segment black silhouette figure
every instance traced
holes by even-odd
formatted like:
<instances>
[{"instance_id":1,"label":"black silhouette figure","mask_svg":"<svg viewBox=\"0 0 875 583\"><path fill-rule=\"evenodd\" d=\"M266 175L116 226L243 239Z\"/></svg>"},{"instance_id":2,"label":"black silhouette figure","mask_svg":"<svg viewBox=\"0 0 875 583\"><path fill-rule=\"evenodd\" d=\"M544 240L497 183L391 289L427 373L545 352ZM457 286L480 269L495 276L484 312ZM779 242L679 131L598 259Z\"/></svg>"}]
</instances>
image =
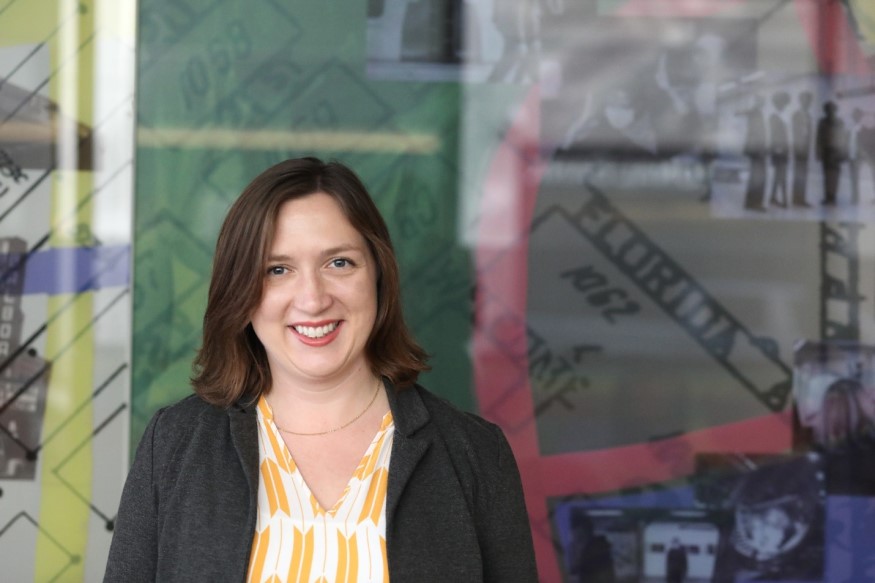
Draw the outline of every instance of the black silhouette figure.
<instances>
[{"instance_id":1,"label":"black silhouette figure","mask_svg":"<svg viewBox=\"0 0 875 583\"><path fill-rule=\"evenodd\" d=\"M793 172L792 200L793 206L804 207L809 207L806 197L806 190L808 179L808 167L810 151L812 121L810 113L810 109L813 97L810 92L804 92L799 95L799 109L794 112L791 119L792 127L793 155L794 159Z\"/></svg>"},{"instance_id":2,"label":"black silhouette figure","mask_svg":"<svg viewBox=\"0 0 875 583\"><path fill-rule=\"evenodd\" d=\"M678 538L673 538L672 542L666 557L666 579L667 583L683 583L686 578L688 567L688 559L685 547L681 544Z\"/></svg>"},{"instance_id":3,"label":"black silhouette figure","mask_svg":"<svg viewBox=\"0 0 875 583\"><path fill-rule=\"evenodd\" d=\"M852 122L850 134L849 162L851 178L851 186L852 200L853 204L859 204L860 200L860 173L863 161L860 148L860 135L863 128L864 111L858 108L854 108L852 112Z\"/></svg>"},{"instance_id":4,"label":"black silhouette figure","mask_svg":"<svg viewBox=\"0 0 875 583\"><path fill-rule=\"evenodd\" d=\"M787 191L787 172L789 164L789 139L786 124L781 115L790 101L789 95L785 92L779 92L774 95L772 100L775 110L770 116L769 122L771 138L770 151L773 174L773 179L770 198L770 205L786 207L788 202ZM780 200L778 196L779 189L781 194Z\"/></svg>"},{"instance_id":5,"label":"black silhouette figure","mask_svg":"<svg viewBox=\"0 0 875 583\"><path fill-rule=\"evenodd\" d=\"M745 113L747 120L747 134L743 152L750 160L750 167L744 204L745 209L756 210L765 210L763 205L766 183L766 170L765 157L763 149L766 142L766 127L761 110L762 100L759 96L755 96L751 108Z\"/></svg>"},{"instance_id":6,"label":"black silhouette figure","mask_svg":"<svg viewBox=\"0 0 875 583\"><path fill-rule=\"evenodd\" d=\"M577 583L615 583L616 579L611 544L605 536L596 534L591 520L587 514L579 509L573 509L571 516L571 531L572 537L570 557L570 572L576 576Z\"/></svg>"},{"instance_id":7,"label":"black silhouette figure","mask_svg":"<svg viewBox=\"0 0 875 583\"><path fill-rule=\"evenodd\" d=\"M861 126L857 135L857 153L859 169L860 174L864 171L865 166L868 166L871 179L871 184L875 186L875 125L872 125L872 118L870 113L868 116L864 116L864 121ZM862 177L856 174L856 179L859 183Z\"/></svg>"},{"instance_id":8,"label":"black silhouette figure","mask_svg":"<svg viewBox=\"0 0 875 583\"><path fill-rule=\"evenodd\" d=\"M835 205L837 201L837 196L842 164L846 157L846 148L848 143L847 132L844 122L836 115L837 107L835 102L829 101L823 105L824 116L820 118L817 125L815 149L817 158L823 166L824 184L823 205Z\"/></svg>"}]
</instances>

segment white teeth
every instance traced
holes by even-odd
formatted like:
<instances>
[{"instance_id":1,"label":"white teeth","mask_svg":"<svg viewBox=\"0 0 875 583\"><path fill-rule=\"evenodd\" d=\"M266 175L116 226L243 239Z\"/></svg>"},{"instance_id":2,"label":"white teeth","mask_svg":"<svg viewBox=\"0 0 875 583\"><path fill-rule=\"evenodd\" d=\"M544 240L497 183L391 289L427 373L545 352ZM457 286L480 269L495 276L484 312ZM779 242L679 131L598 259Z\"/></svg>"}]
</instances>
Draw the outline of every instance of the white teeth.
<instances>
[{"instance_id":1,"label":"white teeth","mask_svg":"<svg viewBox=\"0 0 875 583\"><path fill-rule=\"evenodd\" d=\"M307 338L317 339L323 337L336 329L338 324L337 321L326 325L317 327L305 326L294 326L294 328L299 334L309 337Z\"/></svg>"}]
</instances>

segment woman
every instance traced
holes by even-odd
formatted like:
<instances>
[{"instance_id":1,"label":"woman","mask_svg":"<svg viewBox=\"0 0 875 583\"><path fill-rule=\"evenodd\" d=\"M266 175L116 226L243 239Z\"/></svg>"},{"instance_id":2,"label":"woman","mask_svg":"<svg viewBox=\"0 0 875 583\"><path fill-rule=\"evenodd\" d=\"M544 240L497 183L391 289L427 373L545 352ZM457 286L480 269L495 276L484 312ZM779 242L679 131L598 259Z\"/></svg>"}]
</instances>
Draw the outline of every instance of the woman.
<instances>
[{"instance_id":1,"label":"woman","mask_svg":"<svg viewBox=\"0 0 875 583\"><path fill-rule=\"evenodd\" d=\"M840 378L829 385L824 394L821 407L821 423L819 440L821 445L831 448L843 446L849 442L868 437L872 432L872 419L867 415L868 405L868 398L860 381L850 378Z\"/></svg>"},{"instance_id":2,"label":"woman","mask_svg":"<svg viewBox=\"0 0 875 583\"><path fill-rule=\"evenodd\" d=\"M230 209L218 238L204 325L202 347L195 361L194 395L157 412L144 433L122 495L105 581L274 581L433 581L536 581L533 550L518 472L509 446L498 427L454 408L414 383L427 367L425 354L408 333L401 312L398 270L387 229L361 181L344 165L305 158L282 162L256 177Z\"/></svg>"}]
</instances>

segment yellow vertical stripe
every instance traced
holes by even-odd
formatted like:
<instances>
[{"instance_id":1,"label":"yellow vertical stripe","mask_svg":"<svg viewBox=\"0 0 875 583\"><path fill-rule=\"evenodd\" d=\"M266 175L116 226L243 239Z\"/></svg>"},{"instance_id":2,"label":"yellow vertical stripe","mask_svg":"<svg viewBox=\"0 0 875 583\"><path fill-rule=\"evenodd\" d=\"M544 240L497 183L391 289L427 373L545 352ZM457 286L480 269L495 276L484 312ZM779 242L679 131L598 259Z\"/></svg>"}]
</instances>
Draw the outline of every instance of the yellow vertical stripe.
<instances>
[{"instance_id":1,"label":"yellow vertical stripe","mask_svg":"<svg viewBox=\"0 0 875 583\"><path fill-rule=\"evenodd\" d=\"M273 433L268 432L269 441L274 454L274 458L285 471L290 471L290 469L286 462L286 457L284 453L285 448L279 443Z\"/></svg>"},{"instance_id":2,"label":"yellow vertical stripe","mask_svg":"<svg viewBox=\"0 0 875 583\"><path fill-rule=\"evenodd\" d=\"M389 575L388 564L388 560L383 560L383 576L382 581L386 582L390 581ZM382 556L387 558L388 557L387 553L386 542L385 538L381 538L380 541Z\"/></svg>"},{"instance_id":3,"label":"yellow vertical stripe","mask_svg":"<svg viewBox=\"0 0 875 583\"><path fill-rule=\"evenodd\" d=\"M269 514L271 515L275 514L278 505L276 499L276 486L273 482L273 477L268 467L272 460L267 459L261 465L260 472L269 506Z\"/></svg>"},{"instance_id":4,"label":"yellow vertical stripe","mask_svg":"<svg viewBox=\"0 0 875 583\"><path fill-rule=\"evenodd\" d=\"M287 471L291 471L291 467L287 463L289 459L285 454L287 450L277 439L273 432L267 431L265 433L269 441L273 454L273 459L277 461L281 468ZM273 420L273 416L272 411L265 399L260 399L257 406L265 419Z\"/></svg>"},{"instance_id":5,"label":"yellow vertical stripe","mask_svg":"<svg viewBox=\"0 0 875 583\"><path fill-rule=\"evenodd\" d=\"M347 579L348 583L357 583L358 579L358 571L359 567L358 565L357 538L356 534L353 534L350 538L347 546L349 559L349 564L348 577Z\"/></svg>"},{"instance_id":6,"label":"yellow vertical stripe","mask_svg":"<svg viewBox=\"0 0 875 583\"><path fill-rule=\"evenodd\" d=\"M282 482L282 478L278 467L272 460L269 465L269 469L272 477L272 482L275 488L276 504L280 510L289 516L289 505L286 492Z\"/></svg>"},{"instance_id":7,"label":"yellow vertical stripe","mask_svg":"<svg viewBox=\"0 0 875 583\"><path fill-rule=\"evenodd\" d=\"M46 352L45 357L52 363L44 422L43 435L48 435L64 422L63 439L53 439L41 453L41 494L39 520L42 532L48 533L71 553L81 557L85 556L90 509L81 499L91 500L92 456L91 443L75 452L75 448L90 440L93 420L89 404L86 412L73 416L74 409L82 403L89 403L92 390L93 366L93 338L90 331L78 337L72 346L67 344L77 333L88 328L92 313L92 294L83 294L52 323L47 331ZM34 581L49 581L66 567L65 576L68 580L81 581L84 577L84 562L69 564L67 557L57 552L56 543L45 536L37 537ZM58 312L71 300L70 296L56 296L48 299L48 310L50 314ZM75 455L74 462L67 463L71 455Z\"/></svg>"},{"instance_id":8,"label":"yellow vertical stripe","mask_svg":"<svg viewBox=\"0 0 875 583\"><path fill-rule=\"evenodd\" d=\"M367 497L358 520L359 523L369 519L375 524L377 524L382 513L385 500L386 491L388 476L388 472L385 468L381 468L374 473L369 489Z\"/></svg>"},{"instance_id":9,"label":"yellow vertical stripe","mask_svg":"<svg viewBox=\"0 0 875 583\"><path fill-rule=\"evenodd\" d=\"M305 535L303 543L304 551L301 558L302 567L301 572L301 581L309 581L311 576L311 572L313 564L314 538L314 529L309 529Z\"/></svg>"},{"instance_id":10,"label":"yellow vertical stripe","mask_svg":"<svg viewBox=\"0 0 875 583\"><path fill-rule=\"evenodd\" d=\"M335 577L335 582L340 583L348 581L349 573L349 567L348 563L349 559L349 542L338 529L336 534L337 538L338 557L337 558L337 567Z\"/></svg>"},{"instance_id":11,"label":"yellow vertical stripe","mask_svg":"<svg viewBox=\"0 0 875 583\"><path fill-rule=\"evenodd\" d=\"M69 309L65 307L72 296L55 296L48 299L47 314L59 314L46 331L45 358L52 362L42 435L47 435L64 422L63 438L54 440L41 452L41 470L39 523L42 531L51 535L37 537L34 572L35 581L48 581L64 569L64 578L75 581L84 579L84 560L70 563L56 552L58 542L73 556L84 557L87 551L90 508L82 500L91 500L93 459L90 441L94 421L90 401L93 385L93 336L90 325L93 314L93 298L91 292L79 296ZM92 120L94 43L86 40L94 34L92 1L56 0L13 3L1 20L3 45L47 41L50 55L50 70L57 72L49 78L48 97L58 105L60 115L90 125ZM80 225L91 228L91 205L82 203L91 190L93 181L91 172L57 171L53 174L50 225L52 247L67 247L76 245L75 232ZM59 144L77 144L79 135L68 129L54 136ZM68 464L74 447L85 444ZM76 416L73 411L83 403L89 403ZM51 33L60 23L64 23L55 35Z\"/></svg>"},{"instance_id":12,"label":"yellow vertical stripe","mask_svg":"<svg viewBox=\"0 0 875 583\"><path fill-rule=\"evenodd\" d=\"M250 572L248 578L249 581L261 581L265 560L267 553L270 534L270 526L260 534L256 533L253 548L253 559L250 565Z\"/></svg>"},{"instance_id":13,"label":"yellow vertical stripe","mask_svg":"<svg viewBox=\"0 0 875 583\"><path fill-rule=\"evenodd\" d=\"M307 544L307 535L294 528L292 532L293 543L288 581L308 581L309 576L304 574L304 549Z\"/></svg>"},{"instance_id":14,"label":"yellow vertical stripe","mask_svg":"<svg viewBox=\"0 0 875 583\"><path fill-rule=\"evenodd\" d=\"M384 512L390 450L394 428L390 412L385 415L382 423L340 498L330 511L323 510L292 461L287 469L276 460L289 459L290 455L272 419L272 413L263 397L258 406L261 466L263 477L259 485L258 531L271 537L261 539L253 547L248 581L269 582L278 576L281 580L314 583L322 581L345 582L372 581L374 575L387 577ZM292 508L282 501L296 495L299 504ZM261 554L267 548L266 557Z\"/></svg>"}]
</instances>

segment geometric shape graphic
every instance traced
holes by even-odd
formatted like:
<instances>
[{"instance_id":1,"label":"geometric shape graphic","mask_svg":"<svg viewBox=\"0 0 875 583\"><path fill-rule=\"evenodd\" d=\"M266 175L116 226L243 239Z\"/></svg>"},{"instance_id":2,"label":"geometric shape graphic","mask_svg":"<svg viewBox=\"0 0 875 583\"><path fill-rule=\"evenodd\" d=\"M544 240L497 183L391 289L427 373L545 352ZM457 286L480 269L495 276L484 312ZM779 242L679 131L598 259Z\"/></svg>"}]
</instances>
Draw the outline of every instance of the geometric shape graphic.
<instances>
[{"instance_id":1,"label":"geometric shape graphic","mask_svg":"<svg viewBox=\"0 0 875 583\"><path fill-rule=\"evenodd\" d=\"M33 559L37 541L44 542L42 557L58 567L55 571L47 574L50 581L64 581L64 574L69 567L81 562L81 557L70 553L52 534L44 529L27 513L21 511L0 527L0 562L3 566L3 580L12 582L33 580Z\"/></svg>"}]
</instances>

